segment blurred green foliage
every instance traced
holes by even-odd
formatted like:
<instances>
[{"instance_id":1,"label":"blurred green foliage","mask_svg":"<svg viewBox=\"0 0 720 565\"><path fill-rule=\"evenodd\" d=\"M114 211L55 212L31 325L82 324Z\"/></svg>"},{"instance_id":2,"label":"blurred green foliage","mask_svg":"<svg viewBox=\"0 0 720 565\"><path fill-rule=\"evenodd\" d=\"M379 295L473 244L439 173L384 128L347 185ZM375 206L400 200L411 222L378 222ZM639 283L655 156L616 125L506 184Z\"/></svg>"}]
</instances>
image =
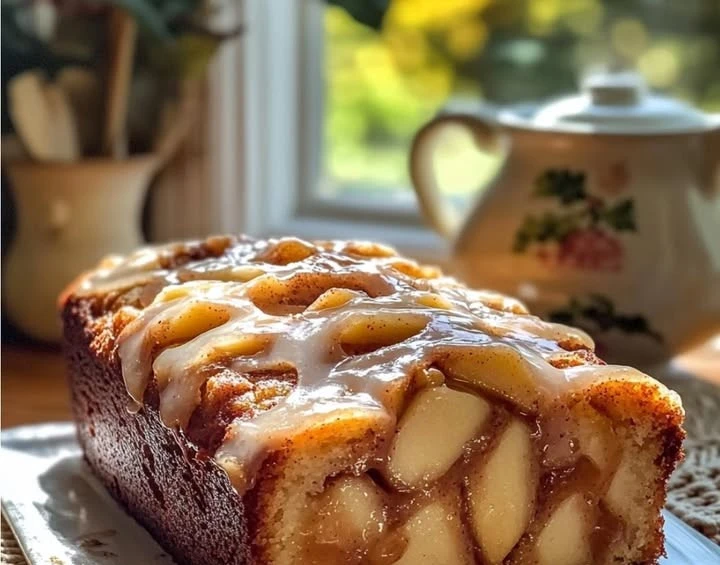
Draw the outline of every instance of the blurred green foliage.
<instances>
[{"instance_id":1,"label":"blurred green foliage","mask_svg":"<svg viewBox=\"0 0 720 565\"><path fill-rule=\"evenodd\" d=\"M180 81L198 77L203 73L220 42L239 33L237 28L217 33L206 24L212 8L210 0L53 0L2 0L2 132L10 131L12 127L7 112L5 85L10 78L28 69L43 69L51 78L62 66L77 65L93 70L101 80L107 75L108 27L110 8L121 8L131 14L138 23L139 35L136 50L131 106L139 115L130 115L131 124L146 130L139 136L145 144L154 128L163 100L175 95Z\"/></svg>"},{"instance_id":2,"label":"blurred green foliage","mask_svg":"<svg viewBox=\"0 0 720 565\"><path fill-rule=\"evenodd\" d=\"M327 0L328 4L342 7L350 15L358 22L375 29L380 29L384 16L389 6L390 0Z\"/></svg>"},{"instance_id":3,"label":"blurred green foliage","mask_svg":"<svg viewBox=\"0 0 720 565\"><path fill-rule=\"evenodd\" d=\"M443 106L461 98L476 104L533 101L576 91L582 74L596 67L639 70L652 89L686 100L708 111L720 111L720 3L716 0L500 0L390 0L378 26L377 18L358 13L352 0L337 0L344 8L330 4L325 11L325 54L326 102L324 132L324 190L330 194L408 194L407 153L414 132ZM469 134L460 130L450 133L438 157L440 182L448 193L463 195L472 192L493 172L498 160L473 150Z\"/></svg>"},{"instance_id":4,"label":"blurred green foliage","mask_svg":"<svg viewBox=\"0 0 720 565\"><path fill-rule=\"evenodd\" d=\"M100 0L99 4L104 4L122 8L135 17L139 24L158 38L171 39L178 33L178 24L183 24L201 5L201 0Z\"/></svg>"}]
</instances>

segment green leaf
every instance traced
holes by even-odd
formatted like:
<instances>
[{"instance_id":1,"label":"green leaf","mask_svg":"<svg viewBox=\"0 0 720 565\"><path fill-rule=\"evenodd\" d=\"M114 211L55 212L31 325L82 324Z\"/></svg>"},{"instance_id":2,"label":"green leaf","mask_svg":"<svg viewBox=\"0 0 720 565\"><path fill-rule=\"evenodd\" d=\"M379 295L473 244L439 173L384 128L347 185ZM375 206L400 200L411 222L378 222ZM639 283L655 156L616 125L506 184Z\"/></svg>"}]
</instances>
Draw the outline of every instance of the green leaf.
<instances>
[{"instance_id":1,"label":"green leaf","mask_svg":"<svg viewBox=\"0 0 720 565\"><path fill-rule=\"evenodd\" d=\"M534 229L533 227L534 217L527 217L522 226L516 231L513 247L513 252L518 253L523 253L531 243L533 238L532 234Z\"/></svg>"},{"instance_id":2,"label":"green leaf","mask_svg":"<svg viewBox=\"0 0 720 565\"><path fill-rule=\"evenodd\" d=\"M594 328L603 331L615 329L628 334L638 334L645 335L662 344L663 336L651 328L646 318L640 315L628 315L616 313L614 305L610 299L600 294L591 294L586 301L579 301L573 298L566 308L555 311L550 315L551 321L556 321L562 323L569 323L583 327L586 322L590 322Z\"/></svg>"},{"instance_id":3,"label":"green leaf","mask_svg":"<svg viewBox=\"0 0 720 565\"><path fill-rule=\"evenodd\" d=\"M616 325L615 316L615 309L611 300L604 296L597 294L592 294L589 298L589 302L585 305L581 307L580 311L583 318L593 321L599 329L605 331Z\"/></svg>"},{"instance_id":4,"label":"green leaf","mask_svg":"<svg viewBox=\"0 0 720 565\"><path fill-rule=\"evenodd\" d=\"M557 240L561 241L572 232L579 228L580 216L569 214L567 215L557 217L556 234L557 232Z\"/></svg>"},{"instance_id":5,"label":"green leaf","mask_svg":"<svg viewBox=\"0 0 720 565\"><path fill-rule=\"evenodd\" d=\"M150 41L145 43L144 61L159 80L193 79L201 77L206 70L211 59L223 39L202 33L183 33L177 40L165 42Z\"/></svg>"},{"instance_id":6,"label":"green leaf","mask_svg":"<svg viewBox=\"0 0 720 565\"><path fill-rule=\"evenodd\" d=\"M573 215L560 215L550 212L546 212L541 216L530 216L526 217L523 223L516 233L513 248L514 252L524 252L531 243L536 242L562 241L568 234L577 228L577 217Z\"/></svg>"},{"instance_id":7,"label":"green leaf","mask_svg":"<svg viewBox=\"0 0 720 565\"><path fill-rule=\"evenodd\" d=\"M546 212L540 219L537 231L536 239L541 242L552 241L561 241L569 233L575 229L575 220L573 216L558 215L551 212Z\"/></svg>"},{"instance_id":8,"label":"green leaf","mask_svg":"<svg viewBox=\"0 0 720 565\"><path fill-rule=\"evenodd\" d=\"M157 38L169 40L174 36L172 27L173 23L185 17L189 18L200 5L201 0L98 0L102 3L121 8L132 14L140 26Z\"/></svg>"},{"instance_id":9,"label":"green leaf","mask_svg":"<svg viewBox=\"0 0 720 565\"><path fill-rule=\"evenodd\" d=\"M357 21L373 29L377 30L381 28L383 19L390 2L389 0L327 0L329 4L339 6L343 8Z\"/></svg>"},{"instance_id":10,"label":"green leaf","mask_svg":"<svg viewBox=\"0 0 720 565\"><path fill-rule=\"evenodd\" d=\"M549 313L549 319L551 322L563 324L568 325L574 325L574 315L572 311L568 310L557 310Z\"/></svg>"},{"instance_id":11,"label":"green leaf","mask_svg":"<svg viewBox=\"0 0 720 565\"><path fill-rule=\"evenodd\" d=\"M221 41L211 36L194 34L185 34L176 42L180 60L181 71L184 78L200 78L206 70L210 60L215 53Z\"/></svg>"},{"instance_id":12,"label":"green leaf","mask_svg":"<svg viewBox=\"0 0 720 565\"><path fill-rule=\"evenodd\" d=\"M597 308L606 313L613 316L615 309L614 305L609 298L603 295L597 294L591 294L589 298L590 302L594 304Z\"/></svg>"},{"instance_id":13,"label":"green leaf","mask_svg":"<svg viewBox=\"0 0 720 565\"><path fill-rule=\"evenodd\" d=\"M513 248L515 252L524 252L530 244L539 239L542 228L542 222L540 218L531 215L526 217L522 225L516 233L515 242Z\"/></svg>"},{"instance_id":14,"label":"green leaf","mask_svg":"<svg viewBox=\"0 0 720 565\"><path fill-rule=\"evenodd\" d=\"M585 189L585 174L581 171L572 171L564 169L549 169L539 176L535 181L534 195L544 197L553 197L559 199L562 205L569 205L575 202L581 201L587 198L587 193Z\"/></svg>"},{"instance_id":15,"label":"green leaf","mask_svg":"<svg viewBox=\"0 0 720 565\"><path fill-rule=\"evenodd\" d=\"M615 318L615 322L618 329L626 333L647 335L649 337L660 343L664 342L662 335L652 329L646 319L640 315L620 315Z\"/></svg>"},{"instance_id":16,"label":"green leaf","mask_svg":"<svg viewBox=\"0 0 720 565\"><path fill-rule=\"evenodd\" d=\"M557 229L557 223L552 213L548 212L541 217L535 237L538 241L543 242L556 239Z\"/></svg>"},{"instance_id":17,"label":"green leaf","mask_svg":"<svg viewBox=\"0 0 720 565\"><path fill-rule=\"evenodd\" d=\"M171 39L171 34L166 22L163 18L161 12L156 9L152 4L141 0L101 0L102 3L122 8L132 15L141 27L148 31L153 35L160 38L167 39Z\"/></svg>"},{"instance_id":18,"label":"green leaf","mask_svg":"<svg viewBox=\"0 0 720 565\"><path fill-rule=\"evenodd\" d=\"M603 214L604 221L617 231L636 231L637 229L635 218L634 202L630 199L626 199L613 206L609 207Z\"/></svg>"}]
</instances>

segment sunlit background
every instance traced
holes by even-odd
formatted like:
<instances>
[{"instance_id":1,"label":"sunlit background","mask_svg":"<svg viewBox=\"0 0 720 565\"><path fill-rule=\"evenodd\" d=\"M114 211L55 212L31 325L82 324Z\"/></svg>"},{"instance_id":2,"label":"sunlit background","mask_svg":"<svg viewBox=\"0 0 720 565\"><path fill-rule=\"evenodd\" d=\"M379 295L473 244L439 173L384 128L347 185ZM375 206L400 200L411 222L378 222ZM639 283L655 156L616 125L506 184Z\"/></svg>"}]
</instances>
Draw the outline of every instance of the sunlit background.
<instances>
[{"instance_id":1,"label":"sunlit background","mask_svg":"<svg viewBox=\"0 0 720 565\"><path fill-rule=\"evenodd\" d=\"M390 194L399 199L412 199L407 170L407 149L416 130L448 103L504 104L543 99L577 90L583 73L598 67L639 70L651 88L685 100L707 111L720 111L720 3L713 0L668 1L664 0L391 0L380 26L359 24L342 6L327 6L324 19L326 92L323 149L323 192L329 196ZM437 157L439 181L446 192L461 196L474 192L493 171L495 160L474 150L468 133L458 129L444 143ZM340 2L350 8L353 3Z\"/></svg>"}]
</instances>

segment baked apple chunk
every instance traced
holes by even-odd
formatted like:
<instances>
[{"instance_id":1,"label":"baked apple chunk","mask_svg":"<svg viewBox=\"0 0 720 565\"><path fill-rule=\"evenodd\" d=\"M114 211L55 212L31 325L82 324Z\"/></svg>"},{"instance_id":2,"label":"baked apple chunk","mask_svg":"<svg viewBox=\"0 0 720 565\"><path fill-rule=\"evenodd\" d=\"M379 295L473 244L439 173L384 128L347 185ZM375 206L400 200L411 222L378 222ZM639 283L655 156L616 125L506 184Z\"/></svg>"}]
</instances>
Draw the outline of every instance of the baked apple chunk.
<instances>
[{"instance_id":1,"label":"baked apple chunk","mask_svg":"<svg viewBox=\"0 0 720 565\"><path fill-rule=\"evenodd\" d=\"M221 499L243 529L236 554L202 545L212 534L196 530L193 543L158 528L159 519L110 459L93 457L99 441L123 443L122 435L82 434L98 408L78 410L82 438L90 464L134 515L150 527L178 561L211 563L420 565L566 565L654 563L663 551L661 512L667 479L681 454L683 412L678 397L655 380L630 368L606 365L594 355L592 340L581 331L536 319L518 302L490 292L473 291L435 270L397 256L390 248L367 243L308 242L292 238L269 240L227 237L154 249L111 261L80 279L65 295L65 324L77 326L79 313L84 336L94 336L88 353L119 369L131 410L123 418L153 417L177 443L177 481L184 481L183 465L194 462L221 474L230 494ZM186 500L182 487L163 499L180 521L202 494L202 482ZM71 383L86 373L82 354L71 357ZM138 426L124 425L117 434L134 433Z\"/></svg>"}]
</instances>

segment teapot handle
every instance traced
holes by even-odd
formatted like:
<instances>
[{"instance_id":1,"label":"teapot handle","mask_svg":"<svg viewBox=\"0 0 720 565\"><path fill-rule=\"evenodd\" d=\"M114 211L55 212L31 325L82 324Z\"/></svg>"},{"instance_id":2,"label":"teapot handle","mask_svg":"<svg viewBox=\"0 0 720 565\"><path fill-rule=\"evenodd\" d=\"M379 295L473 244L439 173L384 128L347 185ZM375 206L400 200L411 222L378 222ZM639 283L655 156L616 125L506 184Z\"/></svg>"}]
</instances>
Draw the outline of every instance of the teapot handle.
<instances>
[{"instance_id":1,"label":"teapot handle","mask_svg":"<svg viewBox=\"0 0 720 565\"><path fill-rule=\"evenodd\" d=\"M433 163L433 156L441 140L440 131L450 125L459 125L469 130L478 149L487 152L496 152L502 147L505 136L501 134L501 130L489 119L467 114L446 114L435 118L418 131L413 140L410 155L409 165L412 184L417 195L420 207L425 218L438 233L449 238L454 236L460 223L457 213L443 197L439 189Z\"/></svg>"}]
</instances>

